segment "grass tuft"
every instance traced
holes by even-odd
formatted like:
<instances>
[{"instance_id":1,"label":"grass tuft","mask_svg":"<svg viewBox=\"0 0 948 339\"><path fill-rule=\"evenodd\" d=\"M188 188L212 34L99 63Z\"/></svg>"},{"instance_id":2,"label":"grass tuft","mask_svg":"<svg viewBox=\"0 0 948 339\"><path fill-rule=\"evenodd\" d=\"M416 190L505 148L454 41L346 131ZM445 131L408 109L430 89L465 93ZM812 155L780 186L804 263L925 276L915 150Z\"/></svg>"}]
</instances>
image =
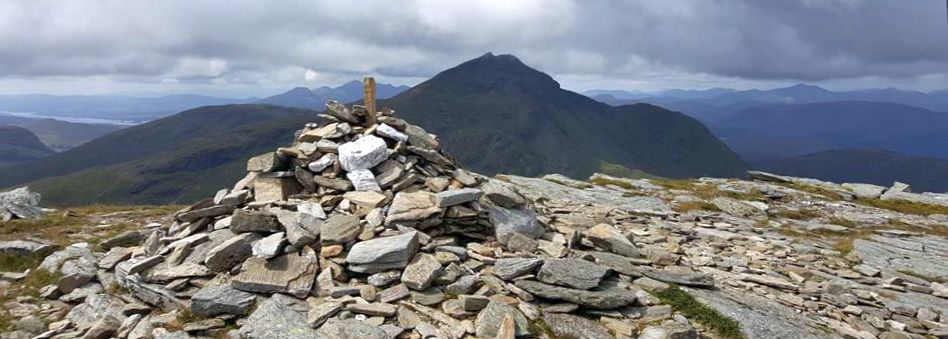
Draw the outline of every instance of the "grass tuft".
<instances>
[{"instance_id":1,"label":"grass tuft","mask_svg":"<svg viewBox=\"0 0 948 339\"><path fill-rule=\"evenodd\" d=\"M10 253L0 253L0 271L5 272L22 272L34 268L41 263L45 256L38 253L26 255Z\"/></svg>"},{"instance_id":2,"label":"grass tuft","mask_svg":"<svg viewBox=\"0 0 948 339\"><path fill-rule=\"evenodd\" d=\"M948 215L948 206L935 205L899 200L865 199L856 199L855 202L864 205L909 214L922 215L943 214Z\"/></svg>"},{"instance_id":3,"label":"grass tuft","mask_svg":"<svg viewBox=\"0 0 948 339\"><path fill-rule=\"evenodd\" d=\"M681 202L676 204L673 208L673 210L680 213L684 213L696 210L719 211L719 210L714 204L704 201L690 201L686 202Z\"/></svg>"},{"instance_id":4,"label":"grass tuft","mask_svg":"<svg viewBox=\"0 0 948 339\"><path fill-rule=\"evenodd\" d=\"M665 290L655 294L664 304L671 305L675 310L680 312L689 318L696 321L712 331L718 334L720 338L744 338L738 322L699 302L692 296L675 285Z\"/></svg>"},{"instance_id":5,"label":"grass tuft","mask_svg":"<svg viewBox=\"0 0 948 339\"><path fill-rule=\"evenodd\" d=\"M800 220L810 220L822 216L822 214L818 211L807 209L793 209L779 208L768 212L771 216L789 219Z\"/></svg>"}]
</instances>

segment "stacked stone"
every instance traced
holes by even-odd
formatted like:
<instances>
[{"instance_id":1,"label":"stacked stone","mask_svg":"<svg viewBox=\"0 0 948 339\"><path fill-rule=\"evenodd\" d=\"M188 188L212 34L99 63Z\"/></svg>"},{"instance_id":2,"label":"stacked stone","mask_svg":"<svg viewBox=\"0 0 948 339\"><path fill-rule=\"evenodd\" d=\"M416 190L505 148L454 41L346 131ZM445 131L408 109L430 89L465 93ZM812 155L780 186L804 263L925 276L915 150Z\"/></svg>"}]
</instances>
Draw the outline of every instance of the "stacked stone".
<instances>
[{"instance_id":1,"label":"stacked stone","mask_svg":"<svg viewBox=\"0 0 948 339\"><path fill-rule=\"evenodd\" d=\"M564 236L546 231L524 197L509 184L465 171L440 149L439 138L384 111L373 120L361 106L347 107L330 100L322 124L310 124L296 133L294 145L252 157L247 164L248 175L234 186L176 213L171 225L152 225L104 241L99 259L84 246L72 247L46 269L67 275L45 290L46 297L62 299L65 294L86 293L85 284L114 281L142 303L166 310L185 310L206 320L185 324L186 333L211 335L238 317L239 335L247 338L328 337L389 338L414 331L426 337L460 338L472 333L482 337L531 334L524 312L538 316L539 308L528 303L535 295L600 310L630 305L637 301L634 291L606 280L613 270L583 259L557 259L568 252ZM167 333L150 315L130 320L127 314L108 319L102 326L119 326L103 332L134 338L141 333ZM85 302L123 304L104 294ZM85 319L79 334L98 324ZM563 315L562 321L583 321ZM73 308L83 312L94 305ZM597 333L608 333L598 324Z\"/></svg>"}]
</instances>

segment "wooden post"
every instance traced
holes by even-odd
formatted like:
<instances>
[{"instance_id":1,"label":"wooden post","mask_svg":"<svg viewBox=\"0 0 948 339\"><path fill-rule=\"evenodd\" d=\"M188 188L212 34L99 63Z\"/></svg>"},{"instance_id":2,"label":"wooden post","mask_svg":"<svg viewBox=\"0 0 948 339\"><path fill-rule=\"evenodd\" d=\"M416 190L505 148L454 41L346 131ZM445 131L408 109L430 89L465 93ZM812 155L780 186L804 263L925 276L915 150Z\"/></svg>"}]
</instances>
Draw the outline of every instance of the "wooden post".
<instances>
[{"instance_id":1,"label":"wooden post","mask_svg":"<svg viewBox=\"0 0 948 339\"><path fill-rule=\"evenodd\" d=\"M376 97L376 85L375 81L373 77L368 76L363 79L364 89L364 104L367 114L367 126L371 126L377 124Z\"/></svg>"}]
</instances>

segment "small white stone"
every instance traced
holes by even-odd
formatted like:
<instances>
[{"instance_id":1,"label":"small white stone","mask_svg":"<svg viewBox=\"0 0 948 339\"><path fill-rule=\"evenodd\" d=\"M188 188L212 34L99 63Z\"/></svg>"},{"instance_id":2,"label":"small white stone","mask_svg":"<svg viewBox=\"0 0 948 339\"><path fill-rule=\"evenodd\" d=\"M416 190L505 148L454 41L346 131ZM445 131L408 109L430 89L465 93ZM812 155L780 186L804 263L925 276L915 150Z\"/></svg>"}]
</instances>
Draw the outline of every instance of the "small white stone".
<instances>
[{"instance_id":1,"label":"small white stone","mask_svg":"<svg viewBox=\"0 0 948 339\"><path fill-rule=\"evenodd\" d=\"M388 152L387 145L384 140L373 135L368 135L357 140L340 145L338 150L340 163L345 171L366 170L372 168L388 158Z\"/></svg>"},{"instance_id":2,"label":"small white stone","mask_svg":"<svg viewBox=\"0 0 948 339\"><path fill-rule=\"evenodd\" d=\"M382 123L376 128L376 133L382 136L387 137L391 139L403 142L407 142L409 140L407 135L384 123Z\"/></svg>"}]
</instances>

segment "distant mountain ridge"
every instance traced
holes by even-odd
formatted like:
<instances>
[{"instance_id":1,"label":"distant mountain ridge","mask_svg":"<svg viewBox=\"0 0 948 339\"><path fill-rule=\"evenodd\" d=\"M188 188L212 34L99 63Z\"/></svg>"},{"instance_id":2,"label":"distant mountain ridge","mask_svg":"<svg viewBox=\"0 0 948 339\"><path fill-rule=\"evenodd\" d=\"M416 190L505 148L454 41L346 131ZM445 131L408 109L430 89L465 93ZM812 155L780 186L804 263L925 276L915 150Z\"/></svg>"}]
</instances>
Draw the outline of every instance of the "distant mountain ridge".
<instances>
[{"instance_id":1,"label":"distant mountain ridge","mask_svg":"<svg viewBox=\"0 0 948 339\"><path fill-rule=\"evenodd\" d=\"M46 145L54 150L61 152L67 150L101 136L124 128L127 126L100 124L73 123L54 119L45 119L25 118L7 115L0 113L0 125L18 126L26 129L35 134Z\"/></svg>"},{"instance_id":2,"label":"distant mountain ridge","mask_svg":"<svg viewBox=\"0 0 948 339\"><path fill-rule=\"evenodd\" d=\"M382 103L397 110L400 116L439 135L446 145L446 149L467 167L486 174L507 173L531 176L549 173L557 173L583 178L598 170L605 164L615 164L657 175L679 177L710 175L717 176L742 176L745 164L699 122L684 115L646 104L612 107L563 89L553 78L526 65L512 55L494 55L489 53L443 72L403 93Z\"/></svg>"},{"instance_id":3,"label":"distant mountain ridge","mask_svg":"<svg viewBox=\"0 0 948 339\"><path fill-rule=\"evenodd\" d=\"M808 177L841 183L846 182L861 182L889 186L895 181L908 183L916 192L948 192L948 159L942 159L929 157L909 156L884 150L847 149L825 151L778 160L763 166L764 170L787 175Z\"/></svg>"},{"instance_id":4,"label":"distant mountain ridge","mask_svg":"<svg viewBox=\"0 0 948 339\"><path fill-rule=\"evenodd\" d=\"M738 90L723 88L715 88L704 90L669 90L652 93L639 91L603 90L590 90L583 93L593 98L612 105L620 105L638 102L659 103L677 103L691 101L697 101L722 108L743 107L764 104L800 104L845 101L859 101L885 103L895 103L919 107L941 112L948 112L948 90L942 90L926 92L903 90L893 88L846 91L831 91L815 85L797 84L792 86L765 90ZM706 121L714 117L695 116ZM691 115L700 112L685 112Z\"/></svg>"},{"instance_id":5,"label":"distant mountain ridge","mask_svg":"<svg viewBox=\"0 0 948 339\"><path fill-rule=\"evenodd\" d=\"M0 167L3 167L32 161L46 157L56 152L43 144L37 136L25 128L14 126L4 126L0 125Z\"/></svg>"},{"instance_id":6,"label":"distant mountain ridge","mask_svg":"<svg viewBox=\"0 0 948 339\"><path fill-rule=\"evenodd\" d=\"M324 86L312 89L301 87L294 88L287 92L259 100L258 103L282 106L287 107L293 107L317 110L321 111L325 109L325 104L327 100L334 100L342 102L352 102L362 99L363 95L363 82L354 80L345 84L335 87ZM386 99L394 96L408 89L408 86L397 86L379 83L376 86L377 99Z\"/></svg>"}]
</instances>

